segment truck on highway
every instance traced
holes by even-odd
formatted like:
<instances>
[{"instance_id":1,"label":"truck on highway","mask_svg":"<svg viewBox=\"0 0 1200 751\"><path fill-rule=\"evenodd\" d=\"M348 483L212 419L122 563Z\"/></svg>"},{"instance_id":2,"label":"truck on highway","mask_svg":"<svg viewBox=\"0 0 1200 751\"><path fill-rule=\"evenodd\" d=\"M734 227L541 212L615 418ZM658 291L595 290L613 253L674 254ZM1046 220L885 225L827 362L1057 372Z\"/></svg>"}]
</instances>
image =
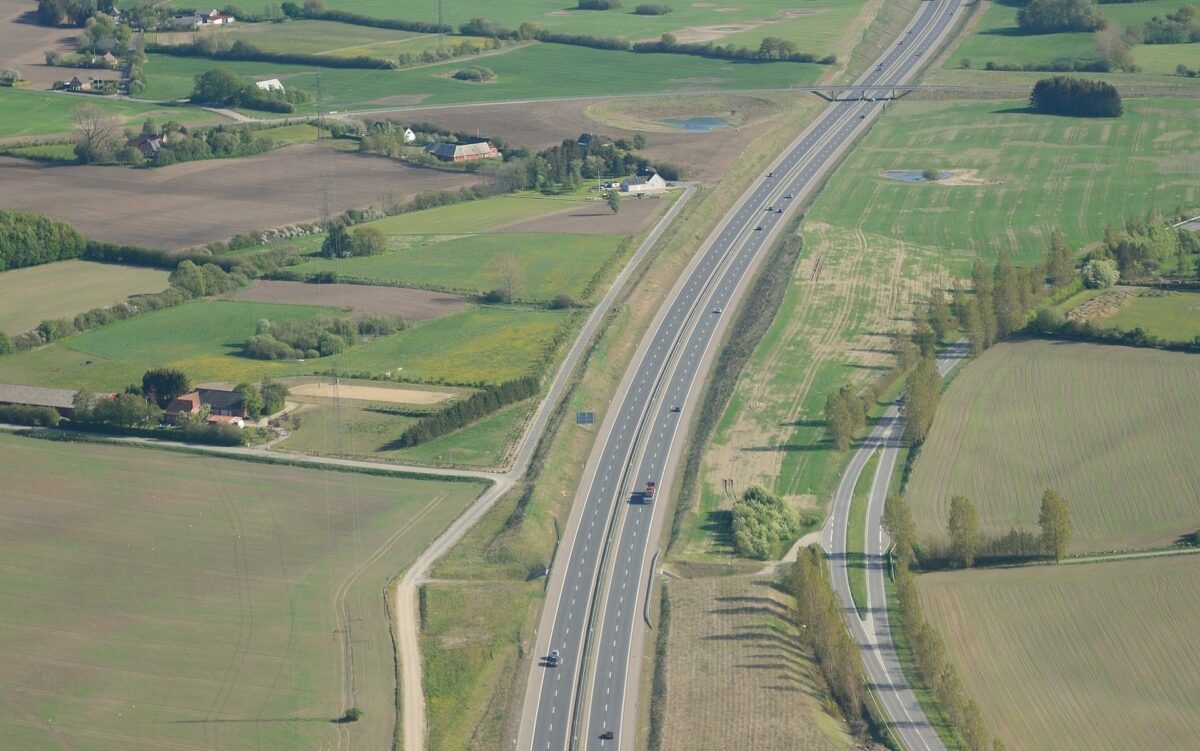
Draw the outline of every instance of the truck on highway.
<instances>
[{"instance_id":1,"label":"truck on highway","mask_svg":"<svg viewBox=\"0 0 1200 751\"><path fill-rule=\"evenodd\" d=\"M640 490L636 490L632 492L630 502L633 503L652 503L656 488L656 483L653 481L648 481L644 489Z\"/></svg>"}]
</instances>

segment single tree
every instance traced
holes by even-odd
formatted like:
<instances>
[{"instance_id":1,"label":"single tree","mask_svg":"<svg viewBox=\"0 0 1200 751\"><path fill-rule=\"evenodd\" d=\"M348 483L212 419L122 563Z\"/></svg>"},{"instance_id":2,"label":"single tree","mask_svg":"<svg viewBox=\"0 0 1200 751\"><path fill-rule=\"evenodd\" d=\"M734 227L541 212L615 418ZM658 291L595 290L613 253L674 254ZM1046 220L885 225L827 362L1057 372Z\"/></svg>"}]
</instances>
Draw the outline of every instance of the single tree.
<instances>
[{"instance_id":1,"label":"single tree","mask_svg":"<svg viewBox=\"0 0 1200 751\"><path fill-rule=\"evenodd\" d=\"M617 190L612 188L607 195L607 203L613 214L619 213L620 207L620 202Z\"/></svg>"},{"instance_id":2,"label":"single tree","mask_svg":"<svg viewBox=\"0 0 1200 751\"><path fill-rule=\"evenodd\" d=\"M120 127L119 119L104 112L94 105L80 105L72 110L72 119L74 123L76 136L75 153L81 163L106 162L111 160L115 154Z\"/></svg>"},{"instance_id":3,"label":"single tree","mask_svg":"<svg viewBox=\"0 0 1200 751\"><path fill-rule=\"evenodd\" d=\"M973 505L965 496L956 496L951 499L948 522L948 528L950 540L950 554L954 563L961 567L968 568L974 565L976 555L982 543L982 535L979 529L977 515Z\"/></svg>"},{"instance_id":4,"label":"single tree","mask_svg":"<svg viewBox=\"0 0 1200 751\"><path fill-rule=\"evenodd\" d=\"M1061 288L1071 281L1074 271L1074 266L1073 262L1074 252L1067 242L1064 234L1059 228L1051 231L1049 256L1047 264L1047 275L1049 283L1055 288Z\"/></svg>"},{"instance_id":5,"label":"single tree","mask_svg":"<svg viewBox=\"0 0 1200 751\"><path fill-rule=\"evenodd\" d=\"M927 311L927 319L930 327L933 331L937 341L944 341L951 330L954 322L952 312L944 291L940 288L935 288L930 292Z\"/></svg>"},{"instance_id":6,"label":"single tree","mask_svg":"<svg viewBox=\"0 0 1200 751\"><path fill-rule=\"evenodd\" d=\"M518 297L523 290L524 282L524 276L523 271L515 256L511 254L506 254L498 258L496 276L499 283L498 290L502 302L510 302Z\"/></svg>"},{"instance_id":7,"label":"single tree","mask_svg":"<svg viewBox=\"0 0 1200 751\"><path fill-rule=\"evenodd\" d=\"M257 418L263 414L264 401L258 386L251 383L241 383L235 389L241 398L242 404L250 418Z\"/></svg>"},{"instance_id":8,"label":"single tree","mask_svg":"<svg viewBox=\"0 0 1200 751\"><path fill-rule=\"evenodd\" d=\"M191 385L187 375L178 369L168 368L155 368L145 372L142 378L142 395L148 400L152 401L161 408L166 408L174 399L190 390Z\"/></svg>"},{"instance_id":9,"label":"single tree","mask_svg":"<svg viewBox=\"0 0 1200 751\"><path fill-rule=\"evenodd\" d=\"M321 255L326 258L341 258L350 255L353 247L353 240L345 226L339 223L331 223L328 228L326 236L322 244Z\"/></svg>"},{"instance_id":10,"label":"single tree","mask_svg":"<svg viewBox=\"0 0 1200 751\"><path fill-rule=\"evenodd\" d=\"M1054 556L1056 563L1066 554L1072 533L1072 526L1069 509L1066 501L1054 490L1048 488L1043 495L1039 520L1043 546L1045 550Z\"/></svg>"}]
</instances>

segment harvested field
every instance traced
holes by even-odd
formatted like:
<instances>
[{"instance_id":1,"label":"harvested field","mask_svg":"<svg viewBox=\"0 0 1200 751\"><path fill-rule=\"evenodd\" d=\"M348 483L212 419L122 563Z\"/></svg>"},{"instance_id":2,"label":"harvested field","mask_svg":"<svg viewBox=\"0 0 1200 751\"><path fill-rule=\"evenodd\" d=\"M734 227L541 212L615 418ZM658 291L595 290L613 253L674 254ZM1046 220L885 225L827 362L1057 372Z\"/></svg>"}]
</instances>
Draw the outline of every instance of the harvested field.
<instances>
[{"instance_id":1,"label":"harvested field","mask_svg":"<svg viewBox=\"0 0 1200 751\"><path fill-rule=\"evenodd\" d=\"M396 719L394 656L385 593L388 583L481 492L482 484L377 477L246 462L130 447L63 443L0 435L0 468L5 490L0 516L0 591L4 591L5 615L0 622L0 732L5 748L32 751L70 749L273 749L388 748ZM334 723L352 705L364 712L357 723Z\"/></svg>"},{"instance_id":2,"label":"harvested field","mask_svg":"<svg viewBox=\"0 0 1200 751\"><path fill-rule=\"evenodd\" d=\"M91 239L114 242L177 249L226 240L236 234L318 219L322 212L317 177L323 173L329 177L330 212L409 199L424 190L448 190L479 182L476 176L410 167L382 158L325 150L312 145L298 145L247 158L190 162L147 171L103 166L51 166L0 156L0 204L8 209L35 211L72 224Z\"/></svg>"},{"instance_id":3,"label":"harvested field","mask_svg":"<svg viewBox=\"0 0 1200 751\"><path fill-rule=\"evenodd\" d=\"M0 272L0 331L10 334L18 333L31 329L43 320L73 317L92 308L112 305L134 294L159 292L168 286L168 273L160 270L72 260Z\"/></svg>"},{"instance_id":4,"label":"harvested field","mask_svg":"<svg viewBox=\"0 0 1200 751\"><path fill-rule=\"evenodd\" d=\"M923 575L918 583L928 619L945 640L970 697L979 703L987 728L1013 749L1058 749L1062 751L1091 751L1095 749L1156 749L1178 751L1195 748L1196 697L1200 695L1200 649L1194 636L1200 612L1200 565L1194 555L1063 566L1043 566Z\"/></svg>"},{"instance_id":5,"label":"harvested field","mask_svg":"<svg viewBox=\"0 0 1200 751\"><path fill-rule=\"evenodd\" d=\"M511 143L542 149L558 144L565 138L573 138L584 132L598 132L614 138L632 138L639 128L620 127L618 120L605 114L593 115L593 106L600 105L599 113L610 112L615 103L604 100L574 100L563 102L538 102L522 104L501 104L485 107L451 107L416 110L394 117L400 121L412 120L413 115L452 130L478 131L488 135L500 137ZM740 129L705 133L663 132L648 134L645 152L647 158L681 165L688 180L715 181L724 176L748 143L770 131L785 111L789 117L805 118L820 108L819 99L807 94L784 94L771 92L760 97L778 103L779 113L748 124ZM637 113L644 107L652 111L657 97L638 97L626 101L626 112ZM725 115L730 108L710 95L695 95L698 100L712 102ZM670 95L670 99L685 99L680 95Z\"/></svg>"},{"instance_id":6,"label":"harvested field","mask_svg":"<svg viewBox=\"0 0 1200 751\"><path fill-rule=\"evenodd\" d=\"M580 208L576 208L500 227L493 231L508 233L565 233L638 235L648 229L673 198L665 196L640 199L621 199L619 213L613 214L606 202L598 200Z\"/></svg>"},{"instance_id":7,"label":"harvested field","mask_svg":"<svg viewBox=\"0 0 1200 751\"><path fill-rule=\"evenodd\" d=\"M1070 504L1074 533L1071 552L1167 545L1195 530L1200 494L1200 467L1195 460L1200 444L1200 413L1195 408L1195 396L1200 390L1200 357L1188 354L1103 345L1032 340L999 344L965 366L943 396L930 434L915 465L907 491L921 536L944 535L950 496L962 494L974 501L983 533L999 536L1014 528L1036 530L1040 499L1046 488L1056 489Z\"/></svg>"},{"instance_id":8,"label":"harvested field","mask_svg":"<svg viewBox=\"0 0 1200 751\"><path fill-rule=\"evenodd\" d=\"M666 656L666 688L661 751L725 751L732 748L811 751L846 748L851 742L839 720L825 712L821 704L831 701L810 654L803 648L788 617L789 601L767 580L738 576L675 581L666 584L670 607L670 627Z\"/></svg>"},{"instance_id":9,"label":"harvested field","mask_svg":"<svg viewBox=\"0 0 1200 751\"><path fill-rule=\"evenodd\" d=\"M465 309L469 304L461 297L445 293L410 288L346 284L323 284L259 279L247 288L231 293L228 297L232 300L336 307L341 309L403 317L409 321L429 320Z\"/></svg>"},{"instance_id":10,"label":"harvested field","mask_svg":"<svg viewBox=\"0 0 1200 751\"><path fill-rule=\"evenodd\" d=\"M1067 320L1081 323L1086 322L1099 323L1118 311L1131 301L1133 294L1125 289L1111 289L1101 293L1072 309L1067 314Z\"/></svg>"},{"instance_id":11,"label":"harvested field","mask_svg":"<svg viewBox=\"0 0 1200 751\"><path fill-rule=\"evenodd\" d=\"M453 398L454 394L450 393L379 386L369 386L339 383L336 388L329 382L319 381L290 387L289 391L292 396L306 396L343 399L343 400L425 405L433 405Z\"/></svg>"}]
</instances>

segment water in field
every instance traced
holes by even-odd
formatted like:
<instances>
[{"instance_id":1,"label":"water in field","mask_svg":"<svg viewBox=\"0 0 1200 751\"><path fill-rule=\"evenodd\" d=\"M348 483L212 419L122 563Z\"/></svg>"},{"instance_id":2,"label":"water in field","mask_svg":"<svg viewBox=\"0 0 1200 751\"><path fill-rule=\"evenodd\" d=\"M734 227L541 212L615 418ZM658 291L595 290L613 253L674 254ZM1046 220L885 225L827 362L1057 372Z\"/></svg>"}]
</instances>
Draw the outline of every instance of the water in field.
<instances>
[{"instance_id":1,"label":"water in field","mask_svg":"<svg viewBox=\"0 0 1200 751\"><path fill-rule=\"evenodd\" d=\"M923 171L903 170L890 170L884 172L884 176L889 179L910 182L920 182L927 181L923 174ZM938 179L944 179L951 176L950 171L940 171Z\"/></svg>"},{"instance_id":2,"label":"water in field","mask_svg":"<svg viewBox=\"0 0 1200 751\"><path fill-rule=\"evenodd\" d=\"M708 132L729 127L729 122L723 118L711 117L694 117L690 118L668 118L663 121L686 132L699 133Z\"/></svg>"}]
</instances>

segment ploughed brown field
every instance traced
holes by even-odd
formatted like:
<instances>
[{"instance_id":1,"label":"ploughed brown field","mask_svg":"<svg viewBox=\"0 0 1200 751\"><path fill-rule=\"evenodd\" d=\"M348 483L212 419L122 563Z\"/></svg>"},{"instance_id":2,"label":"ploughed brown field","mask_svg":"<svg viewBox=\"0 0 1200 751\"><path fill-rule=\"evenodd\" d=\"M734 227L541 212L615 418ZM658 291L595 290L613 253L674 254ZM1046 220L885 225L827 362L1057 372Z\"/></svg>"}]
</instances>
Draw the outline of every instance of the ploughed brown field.
<instances>
[{"instance_id":1,"label":"ploughed brown field","mask_svg":"<svg viewBox=\"0 0 1200 751\"><path fill-rule=\"evenodd\" d=\"M251 286L228 295L231 299L246 301L326 306L387 315L397 315L411 321L437 318L467 308L467 303L462 297L447 293L408 288L349 284L323 284L270 280L256 280Z\"/></svg>"},{"instance_id":2,"label":"ploughed brown field","mask_svg":"<svg viewBox=\"0 0 1200 751\"><path fill-rule=\"evenodd\" d=\"M237 234L320 219L322 212L320 177L328 177L329 213L397 201L406 202L423 190L451 190L478 182L477 176L413 167L378 157L321 150L306 143L247 158L190 162L149 170L102 166L51 166L0 156L0 205L7 209L33 211L70 223L91 239L158 248L178 249L227 240Z\"/></svg>"}]
</instances>

